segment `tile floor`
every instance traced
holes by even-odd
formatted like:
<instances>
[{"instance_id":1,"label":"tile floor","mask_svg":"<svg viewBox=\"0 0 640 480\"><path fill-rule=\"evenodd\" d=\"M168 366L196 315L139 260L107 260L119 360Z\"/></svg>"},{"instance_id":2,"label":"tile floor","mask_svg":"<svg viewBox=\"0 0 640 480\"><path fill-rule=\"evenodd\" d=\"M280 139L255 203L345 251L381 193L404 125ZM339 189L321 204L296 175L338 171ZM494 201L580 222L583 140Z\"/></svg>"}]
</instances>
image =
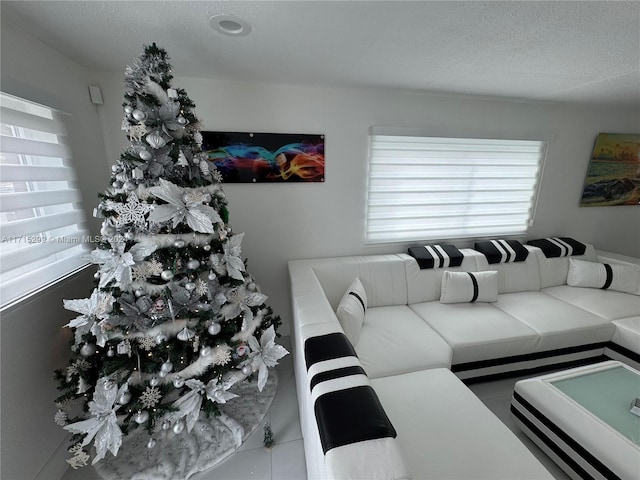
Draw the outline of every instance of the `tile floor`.
<instances>
[{"instance_id":1,"label":"tile floor","mask_svg":"<svg viewBox=\"0 0 640 480\"><path fill-rule=\"evenodd\" d=\"M292 358L287 355L276 368L279 378L278 389L270 410L263 421L256 430L235 453L216 467L192 476L190 480L307 480L303 444L300 426ZM525 377L520 377L470 385L471 389L500 420L507 425L547 468L557 480L569 480L568 476L519 430L510 418L509 407L515 382ZM79 470L69 470L62 480L99 480L100 478L90 466ZM270 452L263 448L263 425L270 421L276 444ZM284 336L279 342L290 351L290 339Z\"/></svg>"}]
</instances>

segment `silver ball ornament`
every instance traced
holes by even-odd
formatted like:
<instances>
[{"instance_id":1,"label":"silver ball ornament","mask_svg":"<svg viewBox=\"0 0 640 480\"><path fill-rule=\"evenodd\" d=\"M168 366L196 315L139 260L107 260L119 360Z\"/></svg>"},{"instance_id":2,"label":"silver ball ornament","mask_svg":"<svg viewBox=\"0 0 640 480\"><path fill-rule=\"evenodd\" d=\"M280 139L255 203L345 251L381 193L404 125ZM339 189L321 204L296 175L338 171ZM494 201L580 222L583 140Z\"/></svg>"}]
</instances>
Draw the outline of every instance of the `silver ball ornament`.
<instances>
[{"instance_id":1,"label":"silver ball ornament","mask_svg":"<svg viewBox=\"0 0 640 480\"><path fill-rule=\"evenodd\" d=\"M80 350L80 354L85 357L88 357L96 353L97 348L95 344L93 344L87 343L82 346Z\"/></svg>"},{"instance_id":2,"label":"silver ball ornament","mask_svg":"<svg viewBox=\"0 0 640 480\"><path fill-rule=\"evenodd\" d=\"M93 277L96 279L100 278L101 275L99 271L95 272L97 273L94 273Z\"/></svg>"},{"instance_id":3,"label":"silver ball ornament","mask_svg":"<svg viewBox=\"0 0 640 480\"><path fill-rule=\"evenodd\" d=\"M131 399L131 393L127 391L124 391L119 397L117 401L119 404L124 405L128 403Z\"/></svg>"},{"instance_id":4,"label":"silver ball ornament","mask_svg":"<svg viewBox=\"0 0 640 480\"><path fill-rule=\"evenodd\" d=\"M149 384L153 387L158 386L160 382L158 378L154 376L154 377L151 378Z\"/></svg>"},{"instance_id":5,"label":"silver ball ornament","mask_svg":"<svg viewBox=\"0 0 640 480\"><path fill-rule=\"evenodd\" d=\"M121 181L115 180L117 181L112 182L112 187L116 189L118 189L122 188L123 184Z\"/></svg>"},{"instance_id":6,"label":"silver ball ornament","mask_svg":"<svg viewBox=\"0 0 640 480\"><path fill-rule=\"evenodd\" d=\"M107 352L107 356L110 357L114 357L115 355L115 351L110 347Z\"/></svg>"},{"instance_id":7,"label":"silver ball ornament","mask_svg":"<svg viewBox=\"0 0 640 480\"><path fill-rule=\"evenodd\" d=\"M195 289L196 287L195 283L191 282L189 282L185 284L185 289L189 291L191 291Z\"/></svg>"},{"instance_id":8,"label":"silver ball ornament","mask_svg":"<svg viewBox=\"0 0 640 480\"><path fill-rule=\"evenodd\" d=\"M149 413L146 411L138 411L136 415L134 417L134 421L139 424L142 424L146 422L149 418Z\"/></svg>"},{"instance_id":9,"label":"silver ball ornament","mask_svg":"<svg viewBox=\"0 0 640 480\"><path fill-rule=\"evenodd\" d=\"M206 244L202 247L204 251L208 251L207 252L211 250L211 246L208 244Z\"/></svg>"},{"instance_id":10,"label":"silver ball ornament","mask_svg":"<svg viewBox=\"0 0 640 480\"><path fill-rule=\"evenodd\" d=\"M134 293L136 297L141 297L145 295L146 293L144 289L140 288L139 288L135 290Z\"/></svg>"},{"instance_id":11,"label":"silver ball ornament","mask_svg":"<svg viewBox=\"0 0 640 480\"><path fill-rule=\"evenodd\" d=\"M173 368L173 364L169 361L165 361L161 366L161 373L164 372L165 374L171 372Z\"/></svg>"},{"instance_id":12,"label":"silver ball ornament","mask_svg":"<svg viewBox=\"0 0 640 480\"><path fill-rule=\"evenodd\" d=\"M139 156L142 160L147 161L151 159L152 157L152 155L148 150L144 149L139 152Z\"/></svg>"},{"instance_id":13,"label":"silver ball ornament","mask_svg":"<svg viewBox=\"0 0 640 480\"><path fill-rule=\"evenodd\" d=\"M174 273L170 270L165 270L161 272L161 275L160 275L163 280L167 281L171 280L174 276Z\"/></svg>"},{"instance_id":14,"label":"silver ball ornament","mask_svg":"<svg viewBox=\"0 0 640 480\"><path fill-rule=\"evenodd\" d=\"M139 121L141 121L145 119L146 118L146 114L141 110L137 109L134 109L132 113L133 118Z\"/></svg>"},{"instance_id":15,"label":"silver ball ornament","mask_svg":"<svg viewBox=\"0 0 640 480\"><path fill-rule=\"evenodd\" d=\"M197 269L200 265L200 263L198 260L194 259L190 259L187 263L187 268L193 270Z\"/></svg>"},{"instance_id":16,"label":"silver ball ornament","mask_svg":"<svg viewBox=\"0 0 640 480\"><path fill-rule=\"evenodd\" d=\"M187 122L186 118L182 116L178 116L176 120L177 120L178 124L182 125L183 126L187 124Z\"/></svg>"},{"instance_id":17,"label":"silver ball ornament","mask_svg":"<svg viewBox=\"0 0 640 480\"><path fill-rule=\"evenodd\" d=\"M176 423L173 427L173 432L177 435L181 434L184 430L185 426L184 422L181 420L177 422Z\"/></svg>"},{"instance_id":18,"label":"silver ball ornament","mask_svg":"<svg viewBox=\"0 0 640 480\"><path fill-rule=\"evenodd\" d=\"M214 280L217 278L216 274L214 272L210 272L208 276L208 279L213 281Z\"/></svg>"},{"instance_id":19,"label":"silver ball ornament","mask_svg":"<svg viewBox=\"0 0 640 480\"><path fill-rule=\"evenodd\" d=\"M244 375L249 375L251 374L253 370L251 365L249 364L247 364L243 366L241 370Z\"/></svg>"},{"instance_id":20,"label":"silver ball ornament","mask_svg":"<svg viewBox=\"0 0 640 480\"><path fill-rule=\"evenodd\" d=\"M185 385L185 380L181 377L180 376L176 376L173 381L173 384L175 388L180 388Z\"/></svg>"},{"instance_id":21,"label":"silver ball ornament","mask_svg":"<svg viewBox=\"0 0 640 480\"><path fill-rule=\"evenodd\" d=\"M222 329L220 324L218 323L212 323L208 328L208 333L212 335L217 335L221 330Z\"/></svg>"},{"instance_id":22,"label":"silver ball ornament","mask_svg":"<svg viewBox=\"0 0 640 480\"><path fill-rule=\"evenodd\" d=\"M171 422L170 422L167 420L165 420L162 424L162 429L164 430L168 430L171 426Z\"/></svg>"},{"instance_id":23,"label":"silver ball ornament","mask_svg":"<svg viewBox=\"0 0 640 480\"><path fill-rule=\"evenodd\" d=\"M187 243L183 240L179 239L175 241L174 242L174 247L179 248L183 248L186 244Z\"/></svg>"},{"instance_id":24,"label":"silver ball ornament","mask_svg":"<svg viewBox=\"0 0 640 480\"><path fill-rule=\"evenodd\" d=\"M125 105L124 108L124 112L127 114L131 114L133 111L134 110L132 106L130 105Z\"/></svg>"},{"instance_id":25,"label":"silver ball ornament","mask_svg":"<svg viewBox=\"0 0 640 480\"><path fill-rule=\"evenodd\" d=\"M147 444L147 448L149 449L153 449L154 448L156 444L156 440L152 438L150 438Z\"/></svg>"}]
</instances>

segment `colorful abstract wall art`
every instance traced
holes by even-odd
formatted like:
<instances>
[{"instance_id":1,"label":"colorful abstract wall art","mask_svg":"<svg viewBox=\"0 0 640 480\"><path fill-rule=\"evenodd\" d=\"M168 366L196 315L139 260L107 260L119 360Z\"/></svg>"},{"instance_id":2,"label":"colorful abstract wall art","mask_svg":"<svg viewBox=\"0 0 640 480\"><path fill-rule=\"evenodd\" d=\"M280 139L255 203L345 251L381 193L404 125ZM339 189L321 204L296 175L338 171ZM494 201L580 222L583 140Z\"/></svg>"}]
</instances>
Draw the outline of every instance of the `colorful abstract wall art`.
<instances>
[{"instance_id":1,"label":"colorful abstract wall art","mask_svg":"<svg viewBox=\"0 0 640 480\"><path fill-rule=\"evenodd\" d=\"M324 135L225 132L203 131L203 149L222 175L225 183L292 182L323 182L325 170L324 143Z\"/></svg>"},{"instance_id":2,"label":"colorful abstract wall art","mask_svg":"<svg viewBox=\"0 0 640 480\"><path fill-rule=\"evenodd\" d=\"M600 133L597 138L585 180L580 206L640 205L640 134L620 134Z\"/></svg>"}]
</instances>

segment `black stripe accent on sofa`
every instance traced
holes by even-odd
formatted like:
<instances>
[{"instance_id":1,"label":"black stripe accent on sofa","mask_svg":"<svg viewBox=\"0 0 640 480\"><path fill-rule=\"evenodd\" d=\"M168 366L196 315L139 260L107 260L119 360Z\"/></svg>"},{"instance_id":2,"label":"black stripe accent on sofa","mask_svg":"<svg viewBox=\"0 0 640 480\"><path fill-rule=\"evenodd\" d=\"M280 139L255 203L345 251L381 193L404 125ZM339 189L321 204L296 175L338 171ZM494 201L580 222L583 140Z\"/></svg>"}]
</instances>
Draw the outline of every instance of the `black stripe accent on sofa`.
<instances>
[{"instance_id":1,"label":"black stripe accent on sofa","mask_svg":"<svg viewBox=\"0 0 640 480\"><path fill-rule=\"evenodd\" d=\"M364 311L366 312L366 306L361 296L359 295L355 292L352 291L348 294L354 296L359 302L361 305Z\"/></svg>"},{"instance_id":2,"label":"black stripe accent on sofa","mask_svg":"<svg viewBox=\"0 0 640 480\"><path fill-rule=\"evenodd\" d=\"M564 249L549 239L551 238L543 238L541 239L529 240L527 244L541 249L546 258L553 258L562 256L566 256L569 252L564 252ZM552 238L556 238L561 241L570 246L572 250L571 255L583 255L586 250L586 245L571 238L567 237L550 237Z\"/></svg>"},{"instance_id":3,"label":"black stripe accent on sofa","mask_svg":"<svg viewBox=\"0 0 640 480\"><path fill-rule=\"evenodd\" d=\"M513 397L518 403L546 427L558 437L577 454L607 479L614 480L620 480L620 477L618 476L566 432L559 427L518 393L514 392Z\"/></svg>"},{"instance_id":4,"label":"black stripe accent on sofa","mask_svg":"<svg viewBox=\"0 0 640 480\"><path fill-rule=\"evenodd\" d=\"M325 381L348 376L361 374L366 376L366 373L362 367L358 366L350 366L327 371L318 373L319 374L314 375L310 381L310 390L312 390L317 384Z\"/></svg>"},{"instance_id":5,"label":"black stripe accent on sofa","mask_svg":"<svg viewBox=\"0 0 640 480\"><path fill-rule=\"evenodd\" d=\"M640 363L640 353L637 353L625 347L619 345L613 342L611 342L606 346L610 349L625 357L638 363Z\"/></svg>"},{"instance_id":6,"label":"black stripe accent on sofa","mask_svg":"<svg viewBox=\"0 0 640 480\"><path fill-rule=\"evenodd\" d=\"M606 279L604 285L600 288L604 289L608 289L611 285L613 278L613 271L611 266L612 265L604 263L603 265L605 269L606 275Z\"/></svg>"},{"instance_id":7,"label":"black stripe accent on sofa","mask_svg":"<svg viewBox=\"0 0 640 480\"><path fill-rule=\"evenodd\" d=\"M511 404L510 409L511 413L521 422L541 441L551 450L576 473L583 479L595 480L593 476L591 475L577 462L566 452L551 439L512 404Z\"/></svg>"},{"instance_id":8,"label":"black stripe accent on sofa","mask_svg":"<svg viewBox=\"0 0 640 480\"><path fill-rule=\"evenodd\" d=\"M473 292L472 297L469 303L473 303L477 300L479 292L478 283L476 278L474 274L470 272L467 272L471 279L473 288Z\"/></svg>"},{"instance_id":9,"label":"black stripe accent on sofa","mask_svg":"<svg viewBox=\"0 0 640 480\"><path fill-rule=\"evenodd\" d=\"M385 412L373 388L369 386L360 386L326 393L317 398L314 408L322 446L324 453L334 448L363 441L389 437L394 438L398 435Z\"/></svg>"},{"instance_id":10,"label":"black stripe accent on sofa","mask_svg":"<svg viewBox=\"0 0 640 480\"><path fill-rule=\"evenodd\" d=\"M530 376L542 374L546 372L556 371L560 369L567 369L600 363L611 359L603 354L597 356L557 363L540 365L536 367L520 368L509 369L508 371L462 378L461 381L467 386L479 383L517 377L518 376Z\"/></svg>"},{"instance_id":11,"label":"black stripe accent on sofa","mask_svg":"<svg viewBox=\"0 0 640 480\"><path fill-rule=\"evenodd\" d=\"M338 332L309 338L305 342L304 348L306 365L307 369L312 365L319 362L336 358L351 356L357 356L355 351L351 343L343 333Z\"/></svg>"},{"instance_id":12,"label":"black stripe accent on sofa","mask_svg":"<svg viewBox=\"0 0 640 480\"><path fill-rule=\"evenodd\" d=\"M451 370L454 372L459 372L509 364L532 360L540 359L569 354L576 353L603 348L607 346L609 342L602 342L592 344L576 346L540 352L490 359L452 365Z\"/></svg>"},{"instance_id":13,"label":"black stripe accent on sofa","mask_svg":"<svg viewBox=\"0 0 640 480\"><path fill-rule=\"evenodd\" d=\"M409 255L416 259L420 269L425 269L440 268L444 267L444 259L441 253L435 248L432 249L436 252L436 259L424 245L419 247L411 247L407 250ZM441 247L449 257L449 267L456 267L461 265L463 260L463 255L458 248L453 245L443 244L438 246ZM434 248L437 245L427 245Z\"/></svg>"},{"instance_id":14,"label":"black stripe accent on sofa","mask_svg":"<svg viewBox=\"0 0 640 480\"><path fill-rule=\"evenodd\" d=\"M475 242L474 249L485 256L489 264L503 263L502 256L502 252L501 248L505 250L506 255L505 262L521 262L527 259L529 251L518 240L496 240L494 241L487 241ZM515 258L511 258L511 254L504 244L507 244L515 253ZM498 248L495 243L497 243L502 246Z\"/></svg>"}]
</instances>

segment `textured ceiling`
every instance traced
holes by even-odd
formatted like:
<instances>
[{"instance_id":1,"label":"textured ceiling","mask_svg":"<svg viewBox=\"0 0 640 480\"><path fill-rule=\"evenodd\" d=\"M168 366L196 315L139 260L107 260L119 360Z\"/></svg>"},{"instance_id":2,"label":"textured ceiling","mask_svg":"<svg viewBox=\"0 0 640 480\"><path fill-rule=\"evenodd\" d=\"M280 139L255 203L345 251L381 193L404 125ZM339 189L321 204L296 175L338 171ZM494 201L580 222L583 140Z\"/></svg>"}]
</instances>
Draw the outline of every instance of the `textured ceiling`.
<instances>
[{"instance_id":1,"label":"textured ceiling","mask_svg":"<svg viewBox=\"0 0 640 480\"><path fill-rule=\"evenodd\" d=\"M233 79L286 84L392 87L442 93L481 95L533 100L610 103L640 106L640 1L626 2L602 1L501 2L471 1L207 1L1 1L1 20L16 23L79 63L92 69L121 72L142 50L142 45L154 42L168 50L177 76ZM221 13L236 15L252 24L253 32L245 37L223 36L209 27L209 17Z\"/></svg>"}]
</instances>

